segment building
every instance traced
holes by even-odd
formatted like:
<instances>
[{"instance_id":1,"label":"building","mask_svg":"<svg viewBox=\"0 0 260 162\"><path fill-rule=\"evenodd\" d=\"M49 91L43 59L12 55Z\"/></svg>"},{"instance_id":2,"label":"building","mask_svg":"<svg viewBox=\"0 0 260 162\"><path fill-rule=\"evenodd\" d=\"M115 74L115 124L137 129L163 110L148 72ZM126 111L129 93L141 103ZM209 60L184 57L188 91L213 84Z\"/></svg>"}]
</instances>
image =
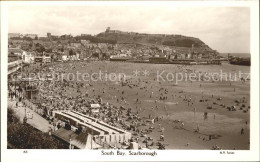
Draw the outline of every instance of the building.
<instances>
[{"instance_id":1,"label":"building","mask_svg":"<svg viewBox=\"0 0 260 162\"><path fill-rule=\"evenodd\" d=\"M88 40L80 40L81 44L84 44L82 45L86 46L91 43L90 42L89 40Z\"/></svg>"},{"instance_id":2,"label":"building","mask_svg":"<svg viewBox=\"0 0 260 162\"><path fill-rule=\"evenodd\" d=\"M110 31L110 27L107 27L106 32L109 32Z\"/></svg>"},{"instance_id":3,"label":"building","mask_svg":"<svg viewBox=\"0 0 260 162\"><path fill-rule=\"evenodd\" d=\"M185 59L186 57L186 55L185 54L181 54L180 57L180 59Z\"/></svg>"},{"instance_id":4,"label":"building","mask_svg":"<svg viewBox=\"0 0 260 162\"><path fill-rule=\"evenodd\" d=\"M92 36L89 34L81 34L81 37L88 36Z\"/></svg>"},{"instance_id":5,"label":"building","mask_svg":"<svg viewBox=\"0 0 260 162\"><path fill-rule=\"evenodd\" d=\"M203 54L202 56L202 54L198 54L197 57L198 59L202 59Z\"/></svg>"},{"instance_id":6,"label":"building","mask_svg":"<svg viewBox=\"0 0 260 162\"><path fill-rule=\"evenodd\" d=\"M38 37L38 35L36 34L26 34L22 37L28 37L32 39L34 39Z\"/></svg>"},{"instance_id":7,"label":"building","mask_svg":"<svg viewBox=\"0 0 260 162\"><path fill-rule=\"evenodd\" d=\"M9 56L8 59L8 75L13 73L19 70L22 66L22 59L21 61L18 57L16 60L13 60L9 59Z\"/></svg>"},{"instance_id":8,"label":"building","mask_svg":"<svg viewBox=\"0 0 260 162\"><path fill-rule=\"evenodd\" d=\"M50 38L51 38L52 34L51 36L51 33L47 33L47 37Z\"/></svg>"},{"instance_id":9,"label":"building","mask_svg":"<svg viewBox=\"0 0 260 162\"><path fill-rule=\"evenodd\" d=\"M81 47L81 43L79 42L72 42L71 41L70 46L76 48L80 48Z\"/></svg>"},{"instance_id":10,"label":"building","mask_svg":"<svg viewBox=\"0 0 260 162\"><path fill-rule=\"evenodd\" d=\"M64 34L66 35L61 35L60 38L63 39L67 39L72 38L72 35L70 35Z\"/></svg>"},{"instance_id":11,"label":"building","mask_svg":"<svg viewBox=\"0 0 260 162\"><path fill-rule=\"evenodd\" d=\"M149 57L149 62L154 63L164 63L168 62L167 58L165 57L151 57L150 59Z\"/></svg>"},{"instance_id":12,"label":"building","mask_svg":"<svg viewBox=\"0 0 260 162\"><path fill-rule=\"evenodd\" d=\"M24 51L19 48L8 48L8 54L14 54L15 55L22 56L23 52Z\"/></svg>"},{"instance_id":13,"label":"building","mask_svg":"<svg viewBox=\"0 0 260 162\"><path fill-rule=\"evenodd\" d=\"M22 56L22 59L24 63L28 63L29 64L34 62L34 55L30 52L24 52Z\"/></svg>"},{"instance_id":14,"label":"building","mask_svg":"<svg viewBox=\"0 0 260 162\"><path fill-rule=\"evenodd\" d=\"M61 37L57 35L51 35L51 38L49 39L59 39Z\"/></svg>"},{"instance_id":15,"label":"building","mask_svg":"<svg viewBox=\"0 0 260 162\"><path fill-rule=\"evenodd\" d=\"M11 53L8 53L8 75L13 73L17 71L21 68L22 64L22 62L21 55L19 55L12 53L9 51L7 51Z\"/></svg>"},{"instance_id":16,"label":"building","mask_svg":"<svg viewBox=\"0 0 260 162\"><path fill-rule=\"evenodd\" d=\"M108 60L113 61L126 61L131 59L128 57L120 57L114 56L110 56L110 59Z\"/></svg>"},{"instance_id":17,"label":"building","mask_svg":"<svg viewBox=\"0 0 260 162\"><path fill-rule=\"evenodd\" d=\"M62 60L63 61L67 61L68 59L67 55L62 55L61 61Z\"/></svg>"},{"instance_id":18,"label":"building","mask_svg":"<svg viewBox=\"0 0 260 162\"><path fill-rule=\"evenodd\" d=\"M42 63L43 61L43 57L39 56L41 57L35 57L34 59L35 63Z\"/></svg>"},{"instance_id":19,"label":"building","mask_svg":"<svg viewBox=\"0 0 260 162\"><path fill-rule=\"evenodd\" d=\"M20 33L8 33L8 38L15 38L20 37Z\"/></svg>"},{"instance_id":20,"label":"building","mask_svg":"<svg viewBox=\"0 0 260 162\"><path fill-rule=\"evenodd\" d=\"M119 30L111 30L110 26L109 28L108 26L107 29L106 28L105 33L115 33L128 34L128 32L124 32Z\"/></svg>"},{"instance_id":21,"label":"building","mask_svg":"<svg viewBox=\"0 0 260 162\"><path fill-rule=\"evenodd\" d=\"M190 54L186 54L186 58L188 59L192 59L192 54L188 53Z\"/></svg>"},{"instance_id":22,"label":"building","mask_svg":"<svg viewBox=\"0 0 260 162\"><path fill-rule=\"evenodd\" d=\"M48 35L39 35L38 38L40 40L42 40L45 41L50 39L46 36Z\"/></svg>"},{"instance_id":23,"label":"building","mask_svg":"<svg viewBox=\"0 0 260 162\"><path fill-rule=\"evenodd\" d=\"M49 56L43 56L43 62L46 63L51 63L51 57Z\"/></svg>"}]
</instances>

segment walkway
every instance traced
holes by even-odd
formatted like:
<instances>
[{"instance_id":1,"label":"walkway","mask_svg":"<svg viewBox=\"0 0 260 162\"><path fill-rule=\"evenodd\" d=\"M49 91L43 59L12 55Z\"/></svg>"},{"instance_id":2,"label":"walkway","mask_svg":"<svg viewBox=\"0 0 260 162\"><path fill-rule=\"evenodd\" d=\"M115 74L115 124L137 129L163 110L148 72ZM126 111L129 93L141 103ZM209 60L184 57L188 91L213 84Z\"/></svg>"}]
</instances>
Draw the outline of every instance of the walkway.
<instances>
[{"instance_id":1,"label":"walkway","mask_svg":"<svg viewBox=\"0 0 260 162\"><path fill-rule=\"evenodd\" d=\"M39 130L41 130L43 132L47 132L49 131L51 126L52 126L48 121L32 110L23 106L19 105L17 109L16 105L16 101L14 101L8 100L8 106L9 104L11 109L12 108L16 113L20 119L21 122L23 122L23 119L25 115L25 108L26 110L27 116L28 118L27 123Z\"/></svg>"}]
</instances>

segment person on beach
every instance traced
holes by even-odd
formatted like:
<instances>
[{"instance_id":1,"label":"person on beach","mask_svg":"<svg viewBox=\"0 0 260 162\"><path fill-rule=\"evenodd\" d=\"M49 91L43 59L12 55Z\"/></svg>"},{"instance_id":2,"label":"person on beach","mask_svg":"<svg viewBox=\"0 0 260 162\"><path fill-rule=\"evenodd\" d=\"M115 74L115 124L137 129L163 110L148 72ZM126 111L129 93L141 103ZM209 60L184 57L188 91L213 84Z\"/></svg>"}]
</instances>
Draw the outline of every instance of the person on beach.
<instances>
[{"instance_id":1,"label":"person on beach","mask_svg":"<svg viewBox=\"0 0 260 162\"><path fill-rule=\"evenodd\" d=\"M160 140L163 141L164 141L164 135L162 133L160 136Z\"/></svg>"},{"instance_id":2,"label":"person on beach","mask_svg":"<svg viewBox=\"0 0 260 162\"><path fill-rule=\"evenodd\" d=\"M244 134L244 129L242 127L241 131L241 135Z\"/></svg>"},{"instance_id":3,"label":"person on beach","mask_svg":"<svg viewBox=\"0 0 260 162\"><path fill-rule=\"evenodd\" d=\"M196 132L199 133L199 125L197 123L197 127Z\"/></svg>"},{"instance_id":4,"label":"person on beach","mask_svg":"<svg viewBox=\"0 0 260 162\"><path fill-rule=\"evenodd\" d=\"M181 123L181 128L184 129L184 122Z\"/></svg>"},{"instance_id":5,"label":"person on beach","mask_svg":"<svg viewBox=\"0 0 260 162\"><path fill-rule=\"evenodd\" d=\"M162 134L164 131L164 127L162 127L161 130Z\"/></svg>"}]
</instances>

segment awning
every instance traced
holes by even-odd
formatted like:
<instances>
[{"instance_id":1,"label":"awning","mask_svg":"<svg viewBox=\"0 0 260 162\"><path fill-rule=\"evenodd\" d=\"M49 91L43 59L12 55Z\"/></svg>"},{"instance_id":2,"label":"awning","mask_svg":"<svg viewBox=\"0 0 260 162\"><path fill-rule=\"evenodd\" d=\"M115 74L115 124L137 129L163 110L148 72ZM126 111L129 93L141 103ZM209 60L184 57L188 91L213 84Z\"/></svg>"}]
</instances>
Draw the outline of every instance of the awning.
<instances>
[{"instance_id":1,"label":"awning","mask_svg":"<svg viewBox=\"0 0 260 162\"><path fill-rule=\"evenodd\" d=\"M81 134L77 137L71 141L71 145L73 145L80 149L95 149L102 148L102 146L98 144L92 139L94 137L90 134L87 134L83 133ZM85 137L80 137L80 136L84 136Z\"/></svg>"}]
</instances>

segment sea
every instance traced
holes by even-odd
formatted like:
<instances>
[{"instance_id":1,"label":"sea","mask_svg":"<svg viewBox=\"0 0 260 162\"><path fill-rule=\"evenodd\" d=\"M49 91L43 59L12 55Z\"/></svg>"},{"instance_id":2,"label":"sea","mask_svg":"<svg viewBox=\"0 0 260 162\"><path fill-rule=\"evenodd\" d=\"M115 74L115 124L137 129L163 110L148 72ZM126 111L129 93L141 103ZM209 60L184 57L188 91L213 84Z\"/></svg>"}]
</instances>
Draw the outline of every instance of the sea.
<instances>
[{"instance_id":1,"label":"sea","mask_svg":"<svg viewBox=\"0 0 260 162\"><path fill-rule=\"evenodd\" d=\"M230 56L234 56L244 58L249 58L247 57L251 58L251 54L249 53L220 53L221 56L225 57L229 56L227 55L230 54Z\"/></svg>"}]
</instances>

